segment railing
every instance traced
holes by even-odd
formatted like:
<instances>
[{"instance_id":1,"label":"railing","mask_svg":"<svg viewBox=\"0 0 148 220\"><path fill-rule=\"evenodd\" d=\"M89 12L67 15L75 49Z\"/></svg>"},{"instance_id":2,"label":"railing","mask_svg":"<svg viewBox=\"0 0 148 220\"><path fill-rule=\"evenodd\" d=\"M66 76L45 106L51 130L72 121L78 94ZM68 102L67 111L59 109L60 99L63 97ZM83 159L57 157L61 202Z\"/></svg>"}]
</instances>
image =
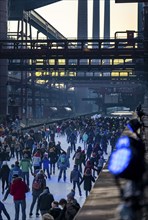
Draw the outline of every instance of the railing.
<instances>
[{"instance_id":1,"label":"railing","mask_svg":"<svg viewBox=\"0 0 148 220\"><path fill-rule=\"evenodd\" d=\"M45 34L46 31L46 35L48 38L50 34L50 37L57 39L67 39L58 31L48 22L40 15L36 12L37 11L32 10L28 12L24 12L24 20L25 18L29 19L28 22L32 25L36 27L38 26L38 30L44 34Z\"/></svg>"},{"instance_id":2,"label":"railing","mask_svg":"<svg viewBox=\"0 0 148 220\"><path fill-rule=\"evenodd\" d=\"M93 59L100 58L139 58L143 58L148 57L148 51L145 47L145 44L148 42L141 39L108 39L110 40L105 39L106 40L49 40L6 40L0 41L0 58L17 59L27 59L56 58L54 57L61 58L66 58L70 59L81 58L85 59L89 58Z\"/></svg>"}]
</instances>

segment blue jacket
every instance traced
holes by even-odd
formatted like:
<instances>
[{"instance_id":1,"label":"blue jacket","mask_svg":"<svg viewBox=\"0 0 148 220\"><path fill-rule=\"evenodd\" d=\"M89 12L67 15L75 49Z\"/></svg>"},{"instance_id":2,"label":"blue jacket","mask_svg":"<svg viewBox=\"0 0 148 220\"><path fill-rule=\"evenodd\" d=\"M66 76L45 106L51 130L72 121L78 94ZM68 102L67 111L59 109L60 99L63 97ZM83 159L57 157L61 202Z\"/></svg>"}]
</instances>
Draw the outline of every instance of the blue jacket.
<instances>
[{"instance_id":1,"label":"blue jacket","mask_svg":"<svg viewBox=\"0 0 148 220\"><path fill-rule=\"evenodd\" d=\"M45 157L42 159L43 169L48 169L49 167L50 162L48 158L46 157Z\"/></svg>"},{"instance_id":2,"label":"blue jacket","mask_svg":"<svg viewBox=\"0 0 148 220\"><path fill-rule=\"evenodd\" d=\"M81 181L79 180L82 179L81 173L80 172L77 167L73 167L75 168L71 171L70 178L71 183L72 181L77 182Z\"/></svg>"},{"instance_id":3,"label":"blue jacket","mask_svg":"<svg viewBox=\"0 0 148 220\"><path fill-rule=\"evenodd\" d=\"M9 175L9 183L11 183L13 175L17 174L19 177L23 177L23 175L22 171L19 166L16 166L15 164L14 168L11 169Z\"/></svg>"},{"instance_id":4,"label":"blue jacket","mask_svg":"<svg viewBox=\"0 0 148 220\"><path fill-rule=\"evenodd\" d=\"M69 142L72 143L76 143L77 141L77 137L73 132L69 137Z\"/></svg>"}]
</instances>

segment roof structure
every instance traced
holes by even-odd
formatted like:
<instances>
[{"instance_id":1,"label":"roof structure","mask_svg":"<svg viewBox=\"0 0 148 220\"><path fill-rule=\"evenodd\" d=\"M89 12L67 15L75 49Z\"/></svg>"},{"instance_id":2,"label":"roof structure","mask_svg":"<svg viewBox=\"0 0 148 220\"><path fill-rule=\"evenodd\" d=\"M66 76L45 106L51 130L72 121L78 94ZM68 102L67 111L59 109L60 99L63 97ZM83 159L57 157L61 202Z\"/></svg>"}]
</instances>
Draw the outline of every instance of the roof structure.
<instances>
[{"instance_id":1,"label":"roof structure","mask_svg":"<svg viewBox=\"0 0 148 220\"><path fill-rule=\"evenodd\" d=\"M41 0L43 1L39 0L9 0L9 18L7 19L12 20L20 20L23 16L23 11L28 11L36 9L50 4L55 3L59 1L62 1L60 0Z\"/></svg>"}]
</instances>

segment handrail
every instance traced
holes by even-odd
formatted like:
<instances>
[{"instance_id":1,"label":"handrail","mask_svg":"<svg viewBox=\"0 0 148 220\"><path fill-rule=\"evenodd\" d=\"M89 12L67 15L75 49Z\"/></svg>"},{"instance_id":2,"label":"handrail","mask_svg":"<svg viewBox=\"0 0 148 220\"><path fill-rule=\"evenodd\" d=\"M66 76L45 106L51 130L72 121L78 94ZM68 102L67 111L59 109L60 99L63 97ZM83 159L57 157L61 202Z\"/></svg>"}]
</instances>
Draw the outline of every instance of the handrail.
<instances>
[{"instance_id":1,"label":"handrail","mask_svg":"<svg viewBox=\"0 0 148 220\"><path fill-rule=\"evenodd\" d=\"M44 32L44 35L46 31L47 32L46 34L48 38L50 36L48 36L49 34L54 37L52 38L59 39L67 39L57 30L47 21L39 14L36 11L32 10L28 12L24 11L24 20L28 20L26 21L32 24L30 25L36 26L36 25L40 27L40 29L37 29L41 32Z\"/></svg>"},{"instance_id":2,"label":"handrail","mask_svg":"<svg viewBox=\"0 0 148 220\"><path fill-rule=\"evenodd\" d=\"M137 49L135 48L143 49L146 43L148 43L148 40L138 39L108 39L88 40L65 40L67 39L61 40L16 40L11 39L7 40L0 40L0 44L1 48L18 49L25 45L27 49L53 49L73 49L71 50L80 49L88 49L92 50L97 49L109 49L107 50L114 49L119 49L128 48Z\"/></svg>"},{"instance_id":3,"label":"handrail","mask_svg":"<svg viewBox=\"0 0 148 220\"><path fill-rule=\"evenodd\" d=\"M122 59L127 59L148 58L148 48L144 46L147 45L148 40L138 39L109 39L87 40L68 40L63 40L0 40L0 59L56 59L54 58L61 59L113 59L117 58Z\"/></svg>"}]
</instances>

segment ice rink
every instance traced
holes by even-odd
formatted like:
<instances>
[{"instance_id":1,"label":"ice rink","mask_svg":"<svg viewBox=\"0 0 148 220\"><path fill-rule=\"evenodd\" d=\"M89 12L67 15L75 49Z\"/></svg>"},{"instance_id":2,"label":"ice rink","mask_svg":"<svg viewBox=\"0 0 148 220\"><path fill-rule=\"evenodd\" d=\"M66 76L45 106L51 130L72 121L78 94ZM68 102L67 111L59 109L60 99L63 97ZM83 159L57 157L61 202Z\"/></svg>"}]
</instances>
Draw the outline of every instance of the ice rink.
<instances>
[{"instance_id":1,"label":"ice rink","mask_svg":"<svg viewBox=\"0 0 148 220\"><path fill-rule=\"evenodd\" d=\"M73 185L70 182L70 173L73 168L74 162L74 161L72 158L74 153L72 153L70 159L70 168L67 169L67 178L65 183L61 177L61 179L59 183L58 180L58 175L59 171L56 166L56 170L55 175L52 175L50 180L47 178L46 182L48 187L49 187L50 191L53 195L55 200L59 201L62 198L67 198L67 194L70 193L71 190ZM29 213L30 207L32 200L32 196L31 191L26 194L26 204L27 202L26 212L27 220L31 219L33 220L37 220L41 219L41 216L37 218L36 217L36 204L33 211L33 217L29 218ZM14 207L13 198L10 194L4 204L7 210L10 215L12 220L14 220L14 214L15 212ZM80 205L81 207L85 201L86 197L85 198L85 193L83 189L83 183L81 186L82 192L82 196L79 196L79 194L77 189L76 187L75 197ZM69 146L67 142L66 141L66 136L62 136L60 137L56 137L55 139L57 145L57 141L60 141L61 143L61 147L66 151L68 146ZM0 198L2 201L3 197L2 193L1 180L0 182ZM81 146L82 149L84 149L84 145L81 141L81 143L77 142L76 147ZM11 159L11 161L7 163L10 165L12 164L17 160L15 159ZM31 188L33 177L30 173L30 188ZM109 154L104 156L106 160ZM108 151L110 151L110 147L108 147ZM20 220L22 219L20 214ZM6 220L6 217L4 217L4 220Z\"/></svg>"}]
</instances>

